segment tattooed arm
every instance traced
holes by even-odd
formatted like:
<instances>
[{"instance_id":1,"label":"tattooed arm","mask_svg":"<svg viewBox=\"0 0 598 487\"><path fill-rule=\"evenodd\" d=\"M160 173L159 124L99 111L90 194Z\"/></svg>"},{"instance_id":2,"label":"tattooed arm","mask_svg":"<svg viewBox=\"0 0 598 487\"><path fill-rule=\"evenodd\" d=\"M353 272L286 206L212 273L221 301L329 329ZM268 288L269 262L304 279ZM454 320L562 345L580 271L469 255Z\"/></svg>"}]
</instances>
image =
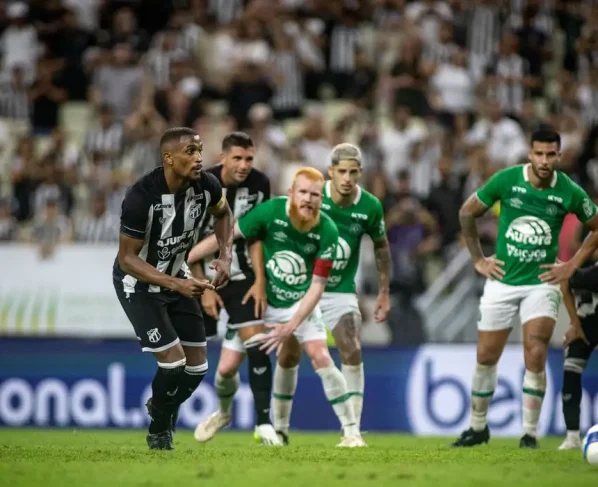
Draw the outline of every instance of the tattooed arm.
<instances>
[{"instance_id":1,"label":"tattooed arm","mask_svg":"<svg viewBox=\"0 0 598 487\"><path fill-rule=\"evenodd\" d=\"M487 211L487 207L479 198L476 194L472 194L462 206L459 212L459 218L462 234L473 261L475 267L478 272L489 279L501 279L504 275L504 271L501 266L505 263L490 257L488 258L484 257L478 233L476 220L483 215Z\"/></svg>"},{"instance_id":2,"label":"tattooed arm","mask_svg":"<svg viewBox=\"0 0 598 487\"><path fill-rule=\"evenodd\" d=\"M384 236L374 241L374 249L375 261L378 274L379 290L375 308L375 317L376 321L381 322L386 320L390 309L389 296L390 270L390 263L391 261L388 238Z\"/></svg>"}]
</instances>

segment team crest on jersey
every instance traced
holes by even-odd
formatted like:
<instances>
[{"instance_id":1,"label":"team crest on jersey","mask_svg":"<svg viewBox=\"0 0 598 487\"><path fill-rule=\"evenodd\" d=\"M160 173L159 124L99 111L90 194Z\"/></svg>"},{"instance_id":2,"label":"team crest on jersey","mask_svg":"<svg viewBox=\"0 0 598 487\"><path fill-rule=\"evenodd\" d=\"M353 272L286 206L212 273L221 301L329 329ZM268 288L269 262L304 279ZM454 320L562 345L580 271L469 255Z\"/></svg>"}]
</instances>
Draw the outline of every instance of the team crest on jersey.
<instances>
[{"instance_id":1,"label":"team crest on jersey","mask_svg":"<svg viewBox=\"0 0 598 487\"><path fill-rule=\"evenodd\" d=\"M197 219L200 215L201 214L202 206L201 204L197 204L190 208L189 213L189 217L193 219Z\"/></svg>"},{"instance_id":2,"label":"team crest on jersey","mask_svg":"<svg viewBox=\"0 0 598 487\"><path fill-rule=\"evenodd\" d=\"M148 338L151 343L155 343L159 342L161 338L161 335L156 327L152 329L148 330L147 333Z\"/></svg>"},{"instance_id":3,"label":"team crest on jersey","mask_svg":"<svg viewBox=\"0 0 598 487\"><path fill-rule=\"evenodd\" d=\"M355 235L360 235L358 234L362 233L362 228L361 224L357 223L352 223L349 228L350 232L354 234Z\"/></svg>"},{"instance_id":4,"label":"team crest on jersey","mask_svg":"<svg viewBox=\"0 0 598 487\"><path fill-rule=\"evenodd\" d=\"M554 216L557 214L558 210L556 206L551 204L547 206L546 210L549 216Z\"/></svg>"},{"instance_id":5,"label":"team crest on jersey","mask_svg":"<svg viewBox=\"0 0 598 487\"><path fill-rule=\"evenodd\" d=\"M309 255L313 254L316 250L316 246L314 244L310 243L307 243L304 248L304 252Z\"/></svg>"}]
</instances>

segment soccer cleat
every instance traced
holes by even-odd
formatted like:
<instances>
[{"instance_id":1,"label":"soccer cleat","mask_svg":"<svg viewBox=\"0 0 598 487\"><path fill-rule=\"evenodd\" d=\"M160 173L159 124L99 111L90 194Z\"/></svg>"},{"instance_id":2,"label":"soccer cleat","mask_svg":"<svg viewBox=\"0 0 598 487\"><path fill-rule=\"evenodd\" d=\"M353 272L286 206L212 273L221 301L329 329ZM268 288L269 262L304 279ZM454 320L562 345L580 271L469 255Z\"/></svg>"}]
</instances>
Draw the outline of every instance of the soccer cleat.
<instances>
[{"instance_id":1,"label":"soccer cleat","mask_svg":"<svg viewBox=\"0 0 598 487\"><path fill-rule=\"evenodd\" d=\"M351 448L360 447L366 447L367 445L361 436L362 435L355 435L353 436L343 437L341 442L336 446L339 447Z\"/></svg>"},{"instance_id":2,"label":"soccer cleat","mask_svg":"<svg viewBox=\"0 0 598 487\"><path fill-rule=\"evenodd\" d=\"M276 432L271 424L267 424L257 425L255 429L254 436L261 444L271 446L283 446L283 442Z\"/></svg>"},{"instance_id":3,"label":"soccer cleat","mask_svg":"<svg viewBox=\"0 0 598 487\"><path fill-rule=\"evenodd\" d=\"M164 432L156 433L148 433L146 440L148 445L151 450L174 450L172 432L169 430Z\"/></svg>"},{"instance_id":4,"label":"soccer cleat","mask_svg":"<svg viewBox=\"0 0 598 487\"><path fill-rule=\"evenodd\" d=\"M470 447L480 445L488 442L490 438L490 434L487 424L483 431L476 431L471 428L463 432L460 436L451 446L454 447Z\"/></svg>"},{"instance_id":5,"label":"soccer cleat","mask_svg":"<svg viewBox=\"0 0 598 487\"><path fill-rule=\"evenodd\" d=\"M567 436L560 446L559 446L558 450L581 450L582 446L581 438L579 436L575 437L573 437Z\"/></svg>"},{"instance_id":6,"label":"soccer cleat","mask_svg":"<svg viewBox=\"0 0 598 487\"><path fill-rule=\"evenodd\" d=\"M286 433L280 430L277 430L276 433L284 446L288 446L289 444L289 435Z\"/></svg>"},{"instance_id":7,"label":"soccer cleat","mask_svg":"<svg viewBox=\"0 0 598 487\"><path fill-rule=\"evenodd\" d=\"M530 435L526 434L520 439L520 448L538 449L539 447L538 443L536 438Z\"/></svg>"},{"instance_id":8,"label":"soccer cleat","mask_svg":"<svg viewBox=\"0 0 598 487\"><path fill-rule=\"evenodd\" d=\"M202 423L197 426L194 432L194 438L200 442L206 442L213 438L218 431L229 424L232 418L230 414L227 414L217 411L212 414Z\"/></svg>"}]
</instances>

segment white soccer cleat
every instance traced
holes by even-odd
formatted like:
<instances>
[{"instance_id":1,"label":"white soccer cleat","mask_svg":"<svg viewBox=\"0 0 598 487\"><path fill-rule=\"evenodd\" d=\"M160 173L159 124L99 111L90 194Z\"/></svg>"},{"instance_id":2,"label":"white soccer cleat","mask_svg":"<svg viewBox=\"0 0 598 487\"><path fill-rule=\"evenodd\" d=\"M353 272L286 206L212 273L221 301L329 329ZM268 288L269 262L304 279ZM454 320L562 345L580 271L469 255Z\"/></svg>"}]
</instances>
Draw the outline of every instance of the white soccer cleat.
<instances>
[{"instance_id":1,"label":"white soccer cleat","mask_svg":"<svg viewBox=\"0 0 598 487\"><path fill-rule=\"evenodd\" d=\"M580 450L582 446L581 439L580 437L572 437L568 436L562 443L559 447L558 450Z\"/></svg>"},{"instance_id":2,"label":"white soccer cleat","mask_svg":"<svg viewBox=\"0 0 598 487\"><path fill-rule=\"evenodd\" d=\"M254 433L254 438L259 442L264 445L271 446L284 446L283 442L271 424L263 424L256 427Z\"/></svg>"},{"instance_id":3,"label":"white soccer cleat","mask_svg":"<svg viewBox=\"0 0 598 487\"><path fill-rule=\"evenodd\" d=\"M197 426L194 432L194 438L200 442L206 442L213 438L218 431L229 424L230 424L232 416L229 414L224 413L217 411L212 414L202 423Z\"/></svg>"},{"instance_id":4,"label":"white soccer cleat","mask_svg":"<svg viewBox=\"0 0 598 487\"><path fill-rule=\"evenodd\" d=\"M366 447L367 445L361 436L362 435L356 435L354 436L343 437L342 441L336 446L339 447L351 448L360 447Z\"/></svg>"}]
</instances>

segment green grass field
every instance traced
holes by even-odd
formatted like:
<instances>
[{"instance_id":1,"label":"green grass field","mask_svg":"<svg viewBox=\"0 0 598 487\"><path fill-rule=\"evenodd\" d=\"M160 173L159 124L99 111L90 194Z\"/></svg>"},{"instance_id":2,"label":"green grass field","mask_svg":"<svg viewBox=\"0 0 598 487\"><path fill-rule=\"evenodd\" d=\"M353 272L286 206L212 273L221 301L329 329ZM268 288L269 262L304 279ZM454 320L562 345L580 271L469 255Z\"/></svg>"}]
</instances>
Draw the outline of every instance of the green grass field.
<instances>
[{"instance_id":1,"label":"green grass field","mask_svg":"<svg viewBox=\"0 0 598 487\"><path fill-rule=\"evenodd\" d=\"M396 435L364 434L369 447L364 449L335 449L339 434L291 434L292 447L270 448L255 444L250 433L222 433L207 444L196 443L189 431L179 431L175 437L175 452L149 452L142 431L123 431L0 429L0 486L64 487L69 486L141 486L145 487L166 485L179 487L204 486L235 487L246 486L372 486L474 486L478 487L499 486L576 486L598 486L598 469L583 463L580 451L566 452L555 451L560 439L543 437L538 451L520 450L516 439L492 439L490 445L464 450L449 449L447 438L420 438Z\"/></svg>"}]
</instances>

